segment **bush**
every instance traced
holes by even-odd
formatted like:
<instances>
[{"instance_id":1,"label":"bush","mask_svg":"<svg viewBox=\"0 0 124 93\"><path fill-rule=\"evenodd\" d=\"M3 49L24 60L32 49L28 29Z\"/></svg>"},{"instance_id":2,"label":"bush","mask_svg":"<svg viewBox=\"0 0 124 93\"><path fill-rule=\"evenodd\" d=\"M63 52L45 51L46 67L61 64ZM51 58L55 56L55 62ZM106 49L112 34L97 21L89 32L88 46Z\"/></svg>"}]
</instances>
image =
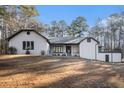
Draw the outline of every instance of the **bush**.
<instances>
[{"instance_id":1,"label":"bush","mask_svg":"<svg viewBox=\"0 0 124 93\"><path fill-rule=\"evenodd\" d=\"M28 50L26 50L26 54L30 54L30 51Z\"/></svg>"},{"instance_id":2,"label":"bush","mask_svg":"<svg viewBox=\"0 0 124 93\"><path fill-rule=\"evenodd\" d=\"M66 53L63 53L62 56L66 56Z\"/></svg>"},{"instance_id":3,"label":"bush","mask_svg":"<svg viewBox=\"0 0 124 93\"><path fill-rule=\"evenodd\" d=\"M27 49L26 47L26 53L24 54L30 54L30 50L29 52L30 48L29 46Z\"/></svg>"},{"instance_id":4,"label":"bush","mask_svg":"<svg viewBox=\"0 0 124 93\"><path fill-rule=\"evenodd\" d=\"M8 48L9 54L17 54L17 49L14 47L10 47Z\"/></svg>"},{"instance_id":5,"label":"bush","mask_svg":"<svg viewBox=\"0 0 124 93\"><path fill-rule=\"evenodd\" d=\"M41 55L45 55L45 51L43 49L41 52Z\"/></svg>"}]
</instances>

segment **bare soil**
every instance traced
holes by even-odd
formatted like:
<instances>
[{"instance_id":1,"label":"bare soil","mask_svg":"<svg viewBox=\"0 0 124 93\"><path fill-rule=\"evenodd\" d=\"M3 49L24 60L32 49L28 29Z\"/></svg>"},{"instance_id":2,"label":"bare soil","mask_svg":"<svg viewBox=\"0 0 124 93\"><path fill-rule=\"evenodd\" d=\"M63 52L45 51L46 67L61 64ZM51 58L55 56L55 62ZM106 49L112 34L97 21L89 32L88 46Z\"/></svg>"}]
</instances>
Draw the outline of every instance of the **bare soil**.
<instances>
[{"instance_id":1,"label":"bare soil","mask_svg":"<svg viewBox=\"0 0 124 93\"><path fill-rule=\"evenodd\" d=\"M46 57L36 56L16 55L1 55L0 58L0 87L3 88L8 88L6 87L13 88L60 88L117 88L121 87L120 88L124 87L124 63L115 63L97 62L95 61L78 58L68 57Z\"/></svg>"}]
</instances>

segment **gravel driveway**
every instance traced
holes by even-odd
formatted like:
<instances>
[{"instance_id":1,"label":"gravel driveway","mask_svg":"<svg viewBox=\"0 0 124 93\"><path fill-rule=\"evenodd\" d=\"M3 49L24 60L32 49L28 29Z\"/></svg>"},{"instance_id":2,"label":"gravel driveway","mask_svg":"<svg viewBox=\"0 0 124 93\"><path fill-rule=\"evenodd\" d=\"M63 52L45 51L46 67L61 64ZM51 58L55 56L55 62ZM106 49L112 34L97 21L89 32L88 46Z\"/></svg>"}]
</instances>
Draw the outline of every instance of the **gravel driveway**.
<instances>
[{"instance_id":1,"label":"gravel driveway","mask_svg":"<svg viewBox=\"0 0 124 93\"><path fill-rule=\"evenodd\" d=\"M38 88L40 87L45 88L87 88L99 88L106 87L104 88L113 87L113 88L120 87L124 87L124 63L111 63L97 62L89 60L79 58L67 57L51 57L31 56L21 56L19 55L15 56L11 55L13 56L0 56L0 87L11 87L16 88L14 87L19 87L23 88L24 87L28 87L33 88L31 87Z\"/></svg>"}]
</instances>

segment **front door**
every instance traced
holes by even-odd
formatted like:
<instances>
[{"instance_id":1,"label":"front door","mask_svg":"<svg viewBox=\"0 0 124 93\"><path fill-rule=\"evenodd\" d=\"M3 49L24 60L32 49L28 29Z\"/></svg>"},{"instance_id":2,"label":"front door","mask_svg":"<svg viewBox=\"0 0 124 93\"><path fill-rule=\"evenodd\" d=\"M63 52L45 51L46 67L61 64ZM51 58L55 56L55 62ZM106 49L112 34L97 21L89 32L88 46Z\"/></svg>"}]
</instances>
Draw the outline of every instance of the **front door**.
<instances>
[{"instance_id":1,"label":"front door","mask_svg":"<svg viewBox=\"0 0 124 93\"><path fill-rule=\"evenodd\" d=\"M71 56L71 46L66 46L66 50L67 56Z\"/></svg>"},{"instance_id":2,"label":"front door","mask_svg":"<svg viewBox=\"0 0 124 93\"><path fill-rule=\"evenodd\" d=\"M109 62L109 55L105 55L105 58L106 62Z\"/></svg>"}]
</instances>

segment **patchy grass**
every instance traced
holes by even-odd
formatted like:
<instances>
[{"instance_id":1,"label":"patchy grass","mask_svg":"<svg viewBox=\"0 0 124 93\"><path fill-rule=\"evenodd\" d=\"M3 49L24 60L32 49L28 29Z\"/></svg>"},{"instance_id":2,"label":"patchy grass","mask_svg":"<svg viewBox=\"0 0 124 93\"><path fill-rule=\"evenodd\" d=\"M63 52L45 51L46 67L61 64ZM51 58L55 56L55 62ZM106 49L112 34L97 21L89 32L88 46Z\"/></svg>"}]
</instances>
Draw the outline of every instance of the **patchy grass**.
<instances>
[{"instance_id":1,"label":"patchy grass","mask_svg":"<svg viewBox=\"0 0 124 93\"><path fill-rule=\"evenodd\" d=\"M0 56L0 87L14 87L12 88L19 87L51 87L56 88L60 87L62 88L67 87L65 88L75 87L79 88L84 87L98 87L124 87L124 63L109 63L97 62L89 60L77 58L63 57L45 57L37 56L13 55L10 55L6 56Z\"/></svg>"}]
</instances>

